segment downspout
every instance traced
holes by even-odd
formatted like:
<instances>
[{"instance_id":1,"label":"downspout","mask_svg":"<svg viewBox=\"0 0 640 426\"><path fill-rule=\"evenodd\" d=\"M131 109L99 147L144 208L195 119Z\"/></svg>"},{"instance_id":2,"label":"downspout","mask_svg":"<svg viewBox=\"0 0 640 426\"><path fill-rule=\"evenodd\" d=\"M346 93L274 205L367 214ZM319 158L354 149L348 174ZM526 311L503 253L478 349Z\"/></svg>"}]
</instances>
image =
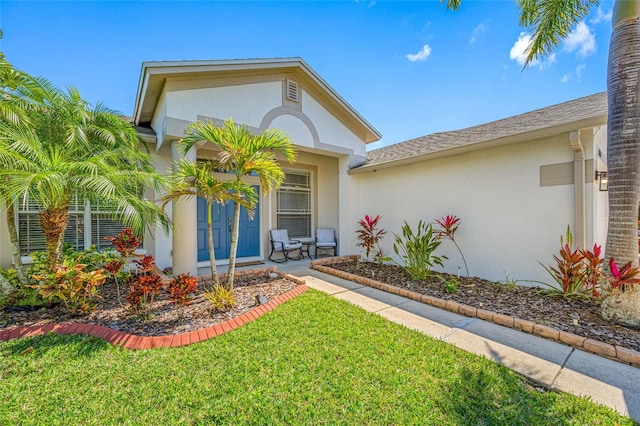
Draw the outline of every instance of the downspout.
<instances>
[{"instance_id":1,"label":"downspout","mask_svg":"<svg viewBox=\"0 0 640 426\"><path fill-rule=\"evenodd\" d=\"M580 133L578 129L569 133L569 142L574 154L574 210L575 214L574 227L574 240L577 248L584 248L586 245L586 203L585 196L586 186L585 179L586 167L584 147L580 139Z\"/></svg>"}]
</instances>

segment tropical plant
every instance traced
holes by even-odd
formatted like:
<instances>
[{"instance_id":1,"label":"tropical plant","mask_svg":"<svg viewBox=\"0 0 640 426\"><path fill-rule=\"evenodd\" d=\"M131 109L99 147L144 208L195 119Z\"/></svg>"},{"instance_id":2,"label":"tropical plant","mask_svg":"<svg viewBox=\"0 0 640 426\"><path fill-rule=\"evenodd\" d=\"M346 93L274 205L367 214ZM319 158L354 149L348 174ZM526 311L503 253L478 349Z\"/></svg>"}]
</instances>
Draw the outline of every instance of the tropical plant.
<instances>
[{"instance_id":1,"label":"tropical plant","mask_svg":"<svg viewBox=\"0 0 640 426\"><path fill-rule=\"evenodd\" d=\"M467 265L466 260L460 248L455 239L455 234L460 224L460 219L454 215L448 215L440 219L436 219L435 222L442 228L436 231L440 237L445 237L451 240L454 244L460 254L464 264L466 272L466 276L469 276L468 266Z\"/></svg>"},{"instance_id":2,"label":"tropical plant","mask_svg":"<svg viewBox=\"0 0 640 426\"><path fill-rule=\"evenodd\" d=\"M609 213L606 249L606 257L619 259L638 265L637 211L640 201L640 166L637 159L640 155L640 96L638 96L640 63L640 0L615 0L612 17L612 31L609 48L607 71L608 114L607 129L607 153ZM584 19L592 7L598 4L598 0L517 0L521 11L519 24L531 28L532 38L525 67L538 57L550 54L580 20ZM461 0L447 0L447 8L456 9L460 6Z\"/></svg>"},{"instance_id":3,"label":"tropical plant","mask_svg":"<svg viewBox=\"0 0 640 426\"><path fill-rule=\"evenodd\" d=\"M215 286L219 285L218 275L215 262L215 253L213 233L212 207L214 203L224 204L233 198L234 181L218 180L213 173L220 167L213 161L204 161L196 164L183 160L175 164L176 172L171 176L169 192L161 198L161 205L164 209L169 202L182 198L189 199L193 197L199 197L205 200L207 213L208 247L212 280ZM252 192L241 193L245 199L252 199ZM240 189L244 191L248 188L244 187Z\"/></svg>"},{"instance_id":4,"label":"tropical plant","mask_svg":"<svg viewBox=\"0 0 640 426\"><path fill-rule=\"evenodd\" d=\"M541 291L541 293L550 296L563 296L567 298L584 297L588 297L588 293L585 288L584 279L584 254L578 249L573 250L568 243L560 248L560 256L554 255L553 257L556 263L556 267L550 266L542 265L555 281L555 284L549 284L540 282L550 288Z\"/></svg>"},{"instance_id":5,"label":"tropical plant","mask_svg":"<svg viewBox=\"0 0 640 426\"><path fill-rule=\"evenodd\" d=\"M374 261L379 262L383 259L383 252L380 246L380 241L387 231L383 229L376 229L381 218L378 214L375 218L366 214L363 220L362 218L359 222L360 229L356 230L358 241L357 246L363 247L365 250L365 256L368 260L370 255L372 252Z\"/></svg>"},{"instance_id":6,"label":"tropical plant","mask_svg":"<svg viewBox=\"0 0 640 426\"><path fill-rule=\"evenodd\" d=\"M167 283L165 289L168 295L170 302L176 306L178 316L178 320L182 318L182 312L181 307L189 305L192 299L192 295L197 289L198 278L185 273L186 274L181 274L175 277Z\"/></svg>"},{"instance_id":7,"label":"tropical plant","mask_svg":"<svg viewBox=\"0 0 640 426\"><path fill-rule=\"evenodd\" d=\"M453 294L457 293L459 285L460 285L460 281L454 277L450 277L444 284L444 290L446 293Z\"/></svg>"},{"instance_id":8,"label":"tropical plant","mask_svg":"<svg viewBox=\"0 0 640 426\"><path fill-rule=\"evenodd\" d=\"M83 264L73 264L69 262L65 262L58 266L55 273L44 276L33 277L41 282L37 287L39 295L44 299L50 301L54 299L61 299L70 313L76 314L89 312L95 308L94 298L101 298L97 287L103 284L106 278L102 270L89 271L85 271L87 265Z\"/></svg>"},{"instance_id":9,"label":"tropical plant","mask_svg":"<svg viewBox=\"0 0 640 426\"><path fill-rule=\"evenodd\" d=\"M282 132L275 129L270 129L258 135L252 134L248 128L242 125L236 125L230 117L220 126L216 126L212 121L200 121L189 124L184 132L185 136L181 141L185 154L195 144L204 140L215 144L219 151L215 160L220 169L233 175L235 179L230 194L231 200L235 202L228 272L227 288L232 290L234 281L236 257L239 230L240 208L244 207L251 217L256 205L258 196L253 188L245 181L247 175L256 174L260 180L261 188L264 194L268 194L271 190L280 186L284 179L284 174L276 157L276 153L282 154L285 160L292 164L295 160L296 154L291 139Z\"/></svg>"},{"instance_id":10,"label":"tropical plant","mask_svg":"<svg viewBox=\"0 0 640 426\"><path fill-rule=\"evenodd\" d=\"M397 263L405 268L413 280L423 280L429 276L432 268L437 265L443 266L442 259L447 259L446 256L436 256L434 253L441 243L437 236L433 231L432 226L420 220L415 233L405 221L402 227L402 236L394 233L395 241L393 245L394 251L402 260L402 263ZM392 260L388 258L384 260Z\"/></svg>"},{"instance_id":11,"label":"tropical plant","mask_svg":"<svg viewBox=\"0 0 640 426\"><path fill-rule=\"evenodd\" d=\"M139 260L134 261L138 267L138 271L128 277L129 291L126 298L132 311L140 315L147 320L152 317L153 302L162 289L162 279L155 271L155 261L153 256L145 255Z\"/></svg>"},{"instance_id":12,"label":"tropical plant","mask_svg":"<svg viewBox=\"0 0 640 426\"><path fill-rule=\"evenodd\" d=\"M214 311L223 312L228 311L233 308L236 304L235 298L232 290L229 289L222 286L216 286L209 290L205 289L203 293L204 298L211 304Z\"/></svg>"},{"instance_id":13,"label":"tropical plant","mask_svg":"<svg viewBox=\"0 0 640 426\"><path fill-rule=\"evenodd\" d=\"M628 290L630 286L640 284L640 269L632 265L631 261L619 268L613 257L609 259L609 268L612 276L611 285L612 290L619 289L622 291Z\"/></svg>"},{"instance_id":14,"label":"tropical plant","mask_svg":"<svg viewBox=\"0 0 640 426\"><path fill-rule=\"evenodd\" d=\"M47 267L50 273L54 273L60 261L63 237L69 217L69 208L73 200L100 202L114 207L113 216L132 226L136 234L142 235L146 225L162 224L168 231L168 220L159 207L141 197L141 191L148 187L158 191L164 186L163 179L153 168L150 156L139 145L136 130L112 111L101 105L91 108L74 87L65 92L43 82L41 89L42 98L29 103L19 103L20 109L28 119L15 122L0 119L0 180L4 185L2 196L6 200L32 200L39 208L40 223L46 241Z\"/></svg>"}]
</instances>

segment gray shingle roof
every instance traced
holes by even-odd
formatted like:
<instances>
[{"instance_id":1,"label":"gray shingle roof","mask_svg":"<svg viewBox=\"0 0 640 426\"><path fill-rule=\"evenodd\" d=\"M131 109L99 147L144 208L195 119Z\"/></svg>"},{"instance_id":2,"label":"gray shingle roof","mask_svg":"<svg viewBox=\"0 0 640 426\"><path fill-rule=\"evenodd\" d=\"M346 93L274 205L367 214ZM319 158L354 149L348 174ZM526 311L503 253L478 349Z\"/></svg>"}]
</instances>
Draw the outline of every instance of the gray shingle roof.
<instances>
[{"instance_id":1,"label":"gray shingle roof","mask_svg":"<svg viewBox=\"0 0 640 426\"><path fill-rule=\"evenodd\" d=\"M472 149L475 144L478 149L503 143L523 141L555 133L579 129L583 125L596 121L606 124L607 106L607 93L603 92L496 121L460 130L432 134L402 142L368 152L366 163L351 170L362 171L421 160L433 156L452 154L464 149Z\"/></svg>"}]
</instances>

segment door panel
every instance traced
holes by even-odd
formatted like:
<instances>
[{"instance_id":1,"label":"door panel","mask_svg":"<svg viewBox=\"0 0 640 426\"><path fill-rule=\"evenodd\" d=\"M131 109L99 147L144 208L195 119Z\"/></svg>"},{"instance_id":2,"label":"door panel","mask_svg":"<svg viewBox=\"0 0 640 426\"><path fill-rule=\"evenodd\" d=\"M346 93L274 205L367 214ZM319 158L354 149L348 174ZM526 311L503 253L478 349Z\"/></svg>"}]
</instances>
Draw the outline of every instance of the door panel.
<instances>
[{"instance_id":1,"label":"door panel","mask_svg":"<svg viewBox=\"0 0 640 426\"><path fill-rule=\"evenodd\" d=\"M231 202L225 205L215 204L212 207L212 218L215 254L217 259L228 259L230 254L231 236L231 225L233 222L233 218L235 203ZM254 219L250 220L245 209L241 208L240 215L237 257L259 256L260 252L260 232L259 207L256 208ZM198 222L197 227L198 231L197 235L198 261L205 261L209 260L209 255L207 245L207 228L206 205L204 199L198 198L197 203L198 212L197 217ZM253 188L258 192L258 187Z\"/></svg>"}]
</instances>

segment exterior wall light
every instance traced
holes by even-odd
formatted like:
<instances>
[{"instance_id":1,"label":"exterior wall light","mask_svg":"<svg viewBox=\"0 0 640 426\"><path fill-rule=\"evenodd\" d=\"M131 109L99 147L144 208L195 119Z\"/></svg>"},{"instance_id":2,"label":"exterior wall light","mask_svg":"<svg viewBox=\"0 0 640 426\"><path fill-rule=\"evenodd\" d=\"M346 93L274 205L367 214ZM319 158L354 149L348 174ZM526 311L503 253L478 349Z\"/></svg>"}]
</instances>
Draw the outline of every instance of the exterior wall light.
<instances>
[{"instance_id":1,"label":"exterior wall light","mask_svg":"<svg viewBox=\"0 0 640 426\"><path fill-rule=\"evenodd\" d=\"M595 173L595 177L598 182L599 190L602 191L608 191L608 173L605 171L596 171Z\"/></svg>"}]
</instances>

